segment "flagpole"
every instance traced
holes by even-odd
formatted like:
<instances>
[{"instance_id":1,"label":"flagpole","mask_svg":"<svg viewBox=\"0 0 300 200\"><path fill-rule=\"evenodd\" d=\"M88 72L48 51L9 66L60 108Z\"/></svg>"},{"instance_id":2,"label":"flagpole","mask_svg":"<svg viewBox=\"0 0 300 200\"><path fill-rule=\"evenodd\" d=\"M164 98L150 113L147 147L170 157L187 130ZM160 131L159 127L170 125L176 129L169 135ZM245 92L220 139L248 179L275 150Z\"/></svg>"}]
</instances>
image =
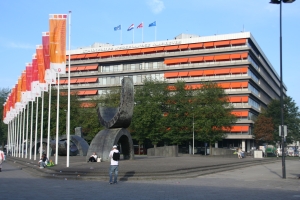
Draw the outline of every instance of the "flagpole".
<instances>
[{"instance_id":1,"label":"flagpole","mask_svg":"<svg viewBox=\"0 0 300 200\"><path fill-rule=\"evenodd\" d=\"M59 89L60 77L58 72L58 77L57 92L57 114L56 129L56 144L55 159L55 163L57 166L58 162L58 142L59 126Z\"/></svg>"},{"instance_id":2,"label":"flagpole","mask_svg":"<svg viewBox=\"0 0 300 200\"><path fill-rule=\"evenodd\" d=\"M16 151L16 157L19 157L20 153L19 155L19 140L20 126L20 116L18 113L17 116L18 114L17 119L18 120L17 124L16 139L17 148Z\"/></svg>"},{"instance_id":3,"label":"flagpole","mask_svg":"<svg viewBox=\"0 0 300 200\"><path fill-rule=\"evenodd\" d=\"M35 147L34 150L35 148L34 153L34 160L36 160L37 150L37 135L38 121L38 109L39 99L40 98L36 97L37 98L36 107L36 115L35 130L35 145L34 145Z\"/></svg>"},{"instance_id":4,"label":"flagpole","mask_svg":"<svg viewBox=\"0 0 300 200\"><path fill-rule=\"evenodd\" d=\"M121 46L122 44L122 24L121 26Z\"/></svg>"},{"instance_id":5,"label":"flagpole","mask_svg":"<svg viewBox=\"0 0 300 200\"><path fill-rule=\"evenodd\" d=\"M134 42L134 27L133 29L133 44Z\"/></svg>"},{"instance_id":6,"label":"flagpole","mask_svg":"<svg viewBox=\"0 0 300 200\"><path fill-rule=\"evenodd\" d=\"M10 131L10 122L8 122L8 126L7 137L7 142L6 155L8 156L9 155L10 141L10 134L11 136Z\"/></svg>"},{"instance_id":7,"label":"flagpole","mask_svg":"<svg viewBox=\"0 0 300 200\"><path fill-rule=\"evenodd\" d=\"M15 155L15 151L14 153L15 149L15 136L14 138L15 132L15 118L14 116L13 120L12 124L13 122L12 127L12 155L14 158Z\"/></svg>"},{"instance_id":8,"label":"flagpole","mask_svg":"<svg viewBox=\"0 0 300 200\"><path fill-rule=\"evenodd\" d=\"M69 11L69 52L68 69L68 101L67 118L67 160L66 167L69 167L70 145L70 52L71 54L70 50L71 36L71 11Z\"/></svg>"},{"instance_id":9,"label":"flagpole","mask_svg":"<svg viewBox=\"0 0 300 200\"><path fill-rule=\"evenodd\" d=\"M49 98L48 113L48 127L47 142L47 155L49 159L50 156L50 125L51 109L51 82L49 85Z\"/></svg>"},{"instance_id":10,"label":"flagpole","mask_svg":"<svg viewBox=\"0 0 300 200\"><path fill-rule=\"evenodd\" d=\"M31 128L30 139L30 147L29 151L30 149L30 153L29 156L31 161L32 157L32 141L33 129L32 131L33 127L33 101L31 101L31 126L30 130Z\"/></svg>"},{"instance_id":11,"label":"flagpole","mask_svg":"<svg viewBox=\"0 0 300 200\"><path fill-rule=\"evenodd\" d=\"M156 28L157 26L155 24L155 42L156 40Z\"/></svg>"},{"instance_id":12,"label":"flagpole","mask_svg":"<svg viewBox=\"0 0 300 200\"><path fill-rule=\"evenodd\" d=\"M44 103L44 91L42 91L42 103L41 107L42 105L41 112L41 122L40 127L41 127L40 142L40 158L42 157L43 149L43 119Z\"/></svg>"},{"instance_id":13,"label":"flagpole","mask_svg":"<svg viewBox=\"0 0 300 200\"><path fill-rule=\"evenodd\" d=\"M28 152L28 124L29 110L29 101L26 106L27 106L27 111L26 126L26 145L25 158L27 158Z\"/></svg>"},{"instance_id":14,"label":"flagpole","mask_svg":"<svg viewBox=\"0 0 300 200\"><path fill-rule=\"evenodd\" d=\"M25 125L25 112L26 106L23 111L23 125L22 140L22 158L24 158L24 139Z\"/></svg>"}]
</instances>

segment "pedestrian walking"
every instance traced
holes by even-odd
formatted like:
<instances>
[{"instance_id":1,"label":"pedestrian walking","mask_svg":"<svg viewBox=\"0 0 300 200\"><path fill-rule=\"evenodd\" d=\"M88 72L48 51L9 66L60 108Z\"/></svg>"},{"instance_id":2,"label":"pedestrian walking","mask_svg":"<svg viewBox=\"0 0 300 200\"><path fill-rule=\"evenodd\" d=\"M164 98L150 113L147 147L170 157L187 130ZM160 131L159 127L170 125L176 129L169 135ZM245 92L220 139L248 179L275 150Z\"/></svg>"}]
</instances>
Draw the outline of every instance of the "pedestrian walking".
<instances>
[{"instance_id":1,"label":"pedestrian walking","mask_svg":"<svg viewBox=\"0 0 300 200\"><path fill-rule=\"evenodd\" d=\"M118 170L120 155L120 154L119 150L118 150L116 145L115 144L110 152L109 156L111 159L111 163L109 173L110 181L109 179L109 184L117 184ZM113 172L114 174L114 180L113 177Z\"/></svg>"},{"instance_id":2,"label":"pedestrian walking","mask_svg":"<svg viewBox=\"0 0 300 200\"><path fill-rule=\"evenodd\" d=\"M0 152L0 173L2 170L2 164L4 160L4 153L1 149Z\"/></svg>"}]
</instances>

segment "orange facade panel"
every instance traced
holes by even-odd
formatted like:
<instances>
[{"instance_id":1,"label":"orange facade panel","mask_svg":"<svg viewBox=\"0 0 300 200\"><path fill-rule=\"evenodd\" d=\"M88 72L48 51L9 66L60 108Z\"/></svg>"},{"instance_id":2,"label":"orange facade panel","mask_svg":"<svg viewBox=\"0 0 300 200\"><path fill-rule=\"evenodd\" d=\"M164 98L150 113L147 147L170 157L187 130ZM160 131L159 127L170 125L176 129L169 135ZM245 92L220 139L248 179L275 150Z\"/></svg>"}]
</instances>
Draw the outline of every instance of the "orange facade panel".
<instances>
[{"instance_id":1,"label":"orange facade panel","mask_svg":"<svg viewBox=\"0 0 300 200\"><path fill-rule=\"evenodd\" d=\"M200 89L202 85L200 84L188 84L190 85L186 85L185 88L186 89Z\"/></svg>"},{"instance_id":2,"label":"orange facade panel","mask_svg":"<svg viewBox=\"0 0 300 200\"><path fill-rule=\"evenodd\" d=\"M93 108L97 106L97 104L96 103L88 102L82 102L80 105L80 107L85 108Z\"/></svg>"},{"instance_id":3,"label":"orange facade panel","mask_svg":"<svg viewBox=\"0 0 300 200\"><path fill-rule=\"evenodd\" d=\"M214 60L214 56L204 56L204 61L208 62L209 61L213 61Z\"/></svg>"},{"instance_id":4,"label":"orange facade panel","mask_svg":"<svg viewBox=\"0 0 300 200\"><path fill-rule=\"evenodd\" d=\"M78 54L77 56L76 54L74 55L75 54L71 55L71 60L77 59Z\"/></svg>"},{"instance_id":5,"label":"orange facade panel","mask_svg":"<svg viewBox=\"0 0 300 200\"><path fill-rule=\"evenodd\" d=\"M206 42L203 44L205 48L213 48L214 46L214 42Z\"/></svg>"},{"instance_id":6,"label":"orange facade panel","mask_svg":"<svg viewBox=\"0 0 300 200\"><path fill-rule=\"evenodd\" d=\"M71 67L70 69L70 73L71 72L77 71L77 67ZM68 68L66 68L66 72L68 72Z\"/></svg>"},{"instance_id":7,"label":"orange facade panel","mask_svg":"<svg viewBox=\"0 0 300 200\"><path fill-rule=\"evenodd\" d=\"M240 73L244 74L242 73L247 73L248 69L249 68L244 67L242 68L231 68L230 73L233 74L242 74Z\"/></svg>"},{"instance_id":8,"label":"orange facade panel","mask_svg":"<svg viewBox=\"0 0 300 200\"><path fill-rule=\"evenodd\" d=\"M178 58L174 59L168 59L163 62L168 65L168 64L172 64L187 63L188 62L188 58Z\"/></svg>"},{"instance_id":9,"label":"orange facade panel","mask_svg":"<svg viewBox=\"0 0 300 200\"><path fill-rule=\"evenodd\" d=\"M233 132L248 132L249 130L249 126L232 126L230 131Z\"/></svg>"},{"instance_id":10,"label":"orange facade panel","mask_svg":"<svg viewBox=\"0 0 300 200\"><path fill-rule=\"evenodd\" d=\"M86 54L85 58L96 58L98 54L99 53L88 53L90 54Z\"/></svg>"},{"instance_id":11,"label":"orange facade panel","mask_svg":"<svg viewBox=\"0 0 300 200\"><path fill-rule=\"evenodd\" d=\"M218 83L218 87L219 86L224 89L226 89L230 88L231 83L229 82L230 83L224 82L226 83Z\"/></svg>"},{"instance_id":12,"label":"orange facade panel","mask_svg":"<svg viewBox=\"0 0 300 200\"><path fill-rule=\"evenodd\" d=\"M128 50L121 50L119 51L114 51L108 52L110 56L118 56L127 54Z\"/></svg>"},{"instance_id":13,"label":"orange facade panel","mask_svg":"<svg viewBox=\"0 0 300 200\"><path fill-rule=\"evenodd\" d=\"M224 46L229 46L230 45L230 41L218 41L214 42L214 44L215 47Z\"/></svg>"},{"instance_id":14,"label":"orange facade panel","mask_svg":"<svg viewBox=\"0 0 300 200\"><path fill-rule=\"evenodd\" d=\"M198 56L200 57L191 57L189 58L189 62L203 62L203 56Z\"/></svg>"},{"instance_id":15,"label":"orange facade panel","mask_svg":"<svg viewBox=\"0 0 300 200\"><path fill-rule=\"evenodd\" d=\"M226 54L227 55L218 55L214 56L214 60L217 61L227 61L225 60L229 61L230 59L230 55Z\"/></svg>"},{"instance_id":16,"label":"orange facade panel","mask_svg":"<svg viewBox=\"0 0 300 200\"><path fill-rule=\"evenodd\" d=\"M195 43L193 44L189 44L189 49L192 49L203 48L203 43Z\"/></svg>"},{"instance_id":17,"label":"orange facade panel","mask_svg":"<svg viewBox=\"0 0 300 200\"><path fill-rule=\"evenodd\" d=\"M127 53L128 54L137 54L141 53L141 49L130 49L132 50L128 50Z\"/></svg>"},{"instance_id":18,"label":"orange facade panel","mask_svg":"<svg viewBox=\"0 0 300 200\"><path fill-rule=\"evenodd\" d=\"M203 75L209 76L214 75L214 70L204 70L203 73Z\"/></svg>"},{"instance_id":19,"label":"orange facade panel","mask_svg":"<svg viewBox=\"0 0 300 200\"><path fill-rule=\"evenodd\" d=\"M141 52L144 53L155 52L155 48L145 48L141 49Z\"/></svg>"},{"instance_id":20,"label":"orange facade panel","mask_svg":"<svg viewBox=\"0 0 300 200\"><path fill-rule=\"evenodd\" d=\"M230 68L226 68L228 69L216 69L215 72L216 75L227 74L231 73L230 72Z\"/></svg>"},{"instance_id":21,"label":"orange facade panel","mask_svg":"<svg viewBox=\"0 0 300 200\"><path fill-rule=\"evenodd\" d=\"M194 70L196 71L191 71L189 72L189 76L193 77L194 76L202 76L203 74L203 70Z\"/></svg>"},{"instance_id":22,"label":"orange facade panel","mask_svg":"<svg viewBox=\"0 0 300 200\"><path fill-rule=\"evenodd\" d=\"M183 45L179 45L178 48L178 49L185 50L183 49L188 49L189 45L187 44L181 44Z\"/></svg>"},{"instance_id":23,"label":"orange facade panel","mask_svg":"<svg viewBox=\"0 0 300 200\"><path fill-rule=\"evenodd\" d=\"M85 83L85 78L80 78L82 79L77 79L77 83Z\"/></svg>"},{"instance_id":24,"label":"orange facade panel","mask_svg":"<svg viewBox=\"0 0 300 200\"><path fill-rule=\"evenodd\" d=\"M248 102L248 97L246 96L230 96L232 97L228 97L230 102L233 103L243 103Z\"/></svg>"},{"instance_id":25,"label":"orange facade panel","mask_svg":"<svg viewBox=\"0 0 300 200\"><path fill-rule=\"evenodd\" d=\"M248 52L244 52L246 53L242 53L241 56L242 59L247 59L248 57Z\"/></svg>"},{"instance_id":26,"label":"orange facade panel","mask_svg":"<svg viewBox=\"0 0 300 200\"><path fill-rule=\"evenodd\" d=\"M81 55L77 55L77 59L85 58L86 54L79 54Z\"/></svg>"},{"instance_id":27,"label":"orange facade panel","mask_svg":"<svg viewBox=\"0 0 300 200\"><path fill-rule=\"evenodd\" d=\"M88 66L85 66L85 70L97 70L98 69L98 65L92 65Z\"/></svg>"},{"instance_id":28,"label":"orange facade panel","mask_svg":"<svg viewBox=\"0 0 300 200\"><path fill-rule=\"evenodd\" d=\"M177 50L178 48L178 46L176 45L172 45L174 46L168 46L164 47L164 51L166 51Z\"/></svg>"},{"instance_id":29,"label":"orange facade panel","mask_svg":"<svg viewBox=\"0 0 300 200\"><path fill-rule=\"evenodd\" d=\"M86 78L85 81L87 83L93 83L97 82L98 79L96 78Z\"/></svg>"},{"instance_id":30,"label":"orange facade panel","mask_svg":"<svg viewBox=\"0 0 300 200\"><path fill-rule=\"evenodd\" d=\"M232 111L231 113L236 116L239 117L248 117L248 115L249 111Z\"/></svg>"},{"instance_id":31,"label":"orange facade panel","mask_svg":"<svg viewBox=\"0 0 300 200\"><path fill-rule=\"evenodd\" d=\"M178 72L168 72L164 73L164 78L171 78L178 77Z\"/></svg>"},{"instance_id":32,"label":"orange facade panel","mask_svg":"<svg viewBox=\"0 0 300 200\"><path fill-rule=\"evenodd\" d=\"M77 95L81 96L86 95L93 95L97 94L98 91L96 90L88 90L84 91L79 91L78 90Z\"/></svg>"},{"instance_id":33,"label":"orange facade panel","mask_svg":"<svg viewBox=\"0 0 300 200\"><path fill-rule=\"evenodd\" d=\"M182 73L182 71L178 73L178 77L187 77L189 73L188 71L183 71Z\"/></svg>"},{"instance_id":34,"label":"orange facade panel","mask_svg":"<svg viewBox=\"0 0 300 200\"><path fill-rule=\"evenodd\" d=\"M231 42L231 45L239 45L246 44L246 39L237 39L235 40L231 40L230 44Z\"/></svg>"},{"instance_id":35,"label":"orange facade panel","mask_svg":"<svg viewBox=\"0 0 300 200\"><path fill-rule=\"evenodd\" d=\"M97 57L110 57L111 56L111 52L101 52L97 54Z\"/></svg>"},{"instance_id":36,"label":"orange facade panel","mask_svg":"<svg viewBox=\"0 0 300 200\"><path fill-rule=\"evenodd\" d=\"M78 66L77 69L77 71L84 71L85 70L85 66Z\"/></svg>"},{"instance_id":37,"label":"orange facade panel","mask_svg":"<svg viewBox=\"0 0 300 200\"><path fill-rule=\"evenodd\" d=\"M155 51L158 52L164 51L164 47L155 47Z\"/></svg>"}]
</instances>

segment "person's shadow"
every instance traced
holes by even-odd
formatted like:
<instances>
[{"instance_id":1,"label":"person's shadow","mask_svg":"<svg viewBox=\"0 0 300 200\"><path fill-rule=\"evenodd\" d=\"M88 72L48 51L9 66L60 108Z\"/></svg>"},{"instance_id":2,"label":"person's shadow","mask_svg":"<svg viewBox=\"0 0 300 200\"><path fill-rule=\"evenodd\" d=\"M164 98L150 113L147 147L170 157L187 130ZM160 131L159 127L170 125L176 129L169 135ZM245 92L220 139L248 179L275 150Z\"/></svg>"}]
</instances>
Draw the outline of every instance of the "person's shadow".
<instances>
[{"instance_id":1,"label":"person's shadow","mask_svg":"<svg viewBox=\"0 0 300 200\"><path fill-rule=\"evenodd\" d=\"M136 171L128 171L128 173L127 171L121 179L120 177L120 181L128 181L129 178L134 176L135 172Z\"/></svg>"}]
</instances>

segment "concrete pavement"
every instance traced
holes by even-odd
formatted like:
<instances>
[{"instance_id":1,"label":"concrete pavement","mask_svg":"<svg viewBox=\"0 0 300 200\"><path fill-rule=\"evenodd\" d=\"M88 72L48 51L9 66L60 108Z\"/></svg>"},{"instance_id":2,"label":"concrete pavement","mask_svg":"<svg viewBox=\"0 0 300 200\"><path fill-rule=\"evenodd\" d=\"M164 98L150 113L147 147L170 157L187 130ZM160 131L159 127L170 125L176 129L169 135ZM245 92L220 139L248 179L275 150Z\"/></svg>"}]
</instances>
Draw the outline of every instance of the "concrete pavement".
<instances>
[{"instance_id":1,"label":"concrete pavement","mask_svg":"<svg viewBox=\"0 0 300 200\"><path fill-rule=\"evenodd\" d=\"M263 164L222 172L191 178L171 179L149 180L139 180L121 181L116 185L109 185L107 181L81 181L65 179L46 179L33 176L25 171L8 162L4 163L3 170L0 174L1 199L42 199L44 200L51 199L120 199L124 200L131 199L155 199L159 200L172 199L222 199L226 200L239 199L247 200L260 199L284 200L293 199L300 199L300 179L298 179L300 168L300 161L296 159L286 161L287 175L287 179L281 179L281 162Z\"/></svg>"}]
</instances>

